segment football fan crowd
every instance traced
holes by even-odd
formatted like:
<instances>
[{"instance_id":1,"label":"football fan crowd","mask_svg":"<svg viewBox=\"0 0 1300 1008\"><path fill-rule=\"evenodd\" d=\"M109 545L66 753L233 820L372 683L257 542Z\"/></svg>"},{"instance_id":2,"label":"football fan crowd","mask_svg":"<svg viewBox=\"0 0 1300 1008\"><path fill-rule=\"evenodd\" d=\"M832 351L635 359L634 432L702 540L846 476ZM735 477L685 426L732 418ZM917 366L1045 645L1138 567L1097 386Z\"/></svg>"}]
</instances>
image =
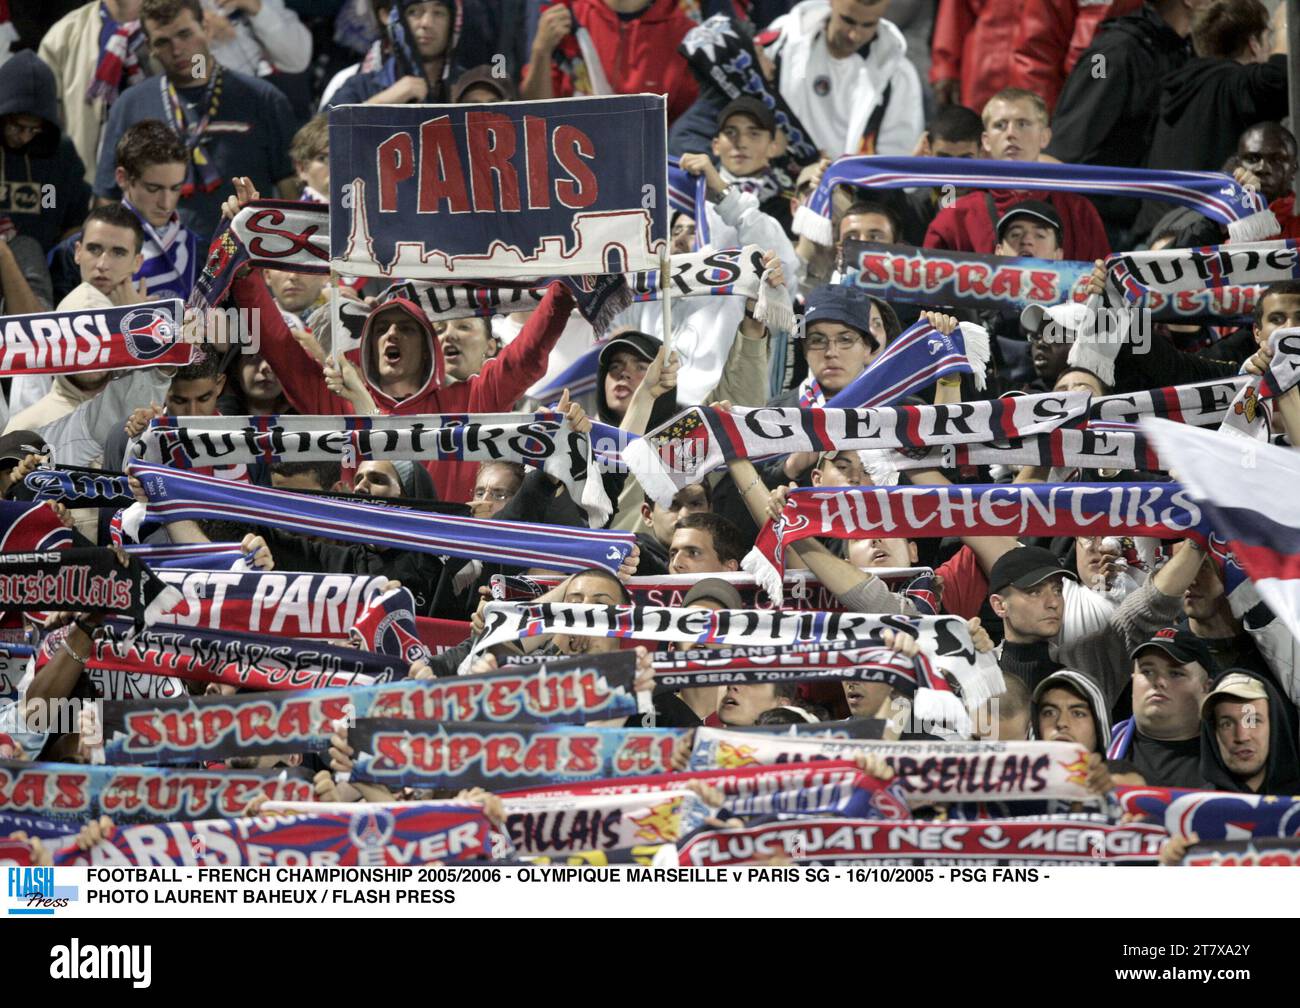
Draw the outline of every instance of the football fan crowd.
<instances>
[{"instance_id":1,"label":"football fan crowd","mask_svg":"<svg viewBox=\"0 0 1300 1008\"><path fill-rule=\"evenodd\" d=\"M1300 324L1296 140L1288 121L1286 8L1249 0L136 0L52 1L10 15L0 85L0 292L4 347L1 532L0 859L19 864L132 863L131 831L170 821L209 839L196 864L237 863L251 835L301 864L326 847L345 865L379 833L434 834L463 819L484 828L477 845L430 844L425 861L576 859L585 863L1048 862L1183 864L1215 842L1221 858L1295 843L1286 813L1300 801L1296 612L1275 612L1181 466L1138 426L1139 414L1239 432L1265 462L1300 429L1300 394L1285 337ZM441 312L426 286L245 263L222 293L232 329L193 341L182 361L95 371L71 353L31 366L15 316L99 318L125 307L192 301L215 243L250 202L331 203L329 110L350 105L509 103L609 94L665 94L673 189L666 244L673 258L729 253L750 263L752 286L629 304L610 323L593 323L571 278L539 278L527 310ZM1240 244L1242 236L1199 205L1089 190L1079 179L1124 180L1124 170L1211 173L1270 224L1253 234L1291 257L1279 277L1227 276L1223 296L1177 316L1128 311L1111 256ZM1076 269L1057 300L957 297L864 283L864 261ZM386 453L354 437L337 457L295 449L322 432L408 432L455 422L502 444L515 423L547 447L485 455L465 437ZM1071 450L1049 407L1132 451ZM915 185L880 185L834 173L874 154ZM946 183L999 162L1032 174L1019 188ZM1257 507L1297 544L1284 502L1242 493L1229 507ZM703 430L717 458L694 472L671 448ZM907 342L916 332L958 363L926 373ZM922 821L966 831L935 850L907 831ZM1141 322L1112 345L1092 335L1119 314ZM159 333L129 331L130 311L119 322L133 354ZM341 353L343 315L358 320L356 353ZM1035 520L1000 535L1010 501ZM290 840L277 820L317 830ZM779 610L807 617L788 634ZM1249 485L1223 470L1218 490ZM1068 829L1090 838L1072 856Z\"/></svg>"}]
</instances>

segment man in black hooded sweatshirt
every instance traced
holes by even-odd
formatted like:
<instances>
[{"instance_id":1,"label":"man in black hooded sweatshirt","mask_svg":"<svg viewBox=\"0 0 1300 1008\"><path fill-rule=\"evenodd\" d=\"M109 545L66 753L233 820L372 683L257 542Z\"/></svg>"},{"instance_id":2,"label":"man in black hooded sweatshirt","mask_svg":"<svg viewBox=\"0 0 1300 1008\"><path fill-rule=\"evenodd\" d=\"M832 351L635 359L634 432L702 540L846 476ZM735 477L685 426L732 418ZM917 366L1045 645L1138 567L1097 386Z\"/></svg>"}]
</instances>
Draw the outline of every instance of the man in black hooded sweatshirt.
<instances>
[{"instance_id":1,"label":"man in black hooded sweatshirt","mask_svg":"<svg viewBox=\"0 0 1300 1008\"><path fill-rule=\"evenodd\" d=\"M1235 150L1241 131L1260 121L1280 121L1287 113L1287 57L1284 49L1271 49L1268 11L1259 0L1217 0L1198 14L1191 33L1196 57L1164 79L1155 131L1145 166L1152 169L1219 171ZM1135 223L1134 233L1145 233L1168 209L1168 204L1148 202Z\"/></svg>"},{"instance_id":2,"label":"man in black hooded sweatshirt","mask_svg":"<svg viewBox=\"0 0 1300 1008\"><path fill-rule=\"evenodd\" d=\"M1296 731L1277 692L1269 681L1256 673L1242 669L1229 669L1217 678L1201 707L1201 774L1210 786L1217 790L1272 795L1300 795L1300 752L1297 748Z\"/></svg>"},{"instance_id":3,"label":"man in black hooded sweatshirt","mask_svg":"<svg viewBox=\"0 0 1300 1008\"><path fill-rule=\"evenodd\" d=\"M33 237L46 253L68 233L76 229L88 212L91 192L84 179L85 168L71 140L64 136L60 124L56 84L53 72L32 51L21 51L0 67L0 237L15 234Z\"/></svg>"}]
</instances>

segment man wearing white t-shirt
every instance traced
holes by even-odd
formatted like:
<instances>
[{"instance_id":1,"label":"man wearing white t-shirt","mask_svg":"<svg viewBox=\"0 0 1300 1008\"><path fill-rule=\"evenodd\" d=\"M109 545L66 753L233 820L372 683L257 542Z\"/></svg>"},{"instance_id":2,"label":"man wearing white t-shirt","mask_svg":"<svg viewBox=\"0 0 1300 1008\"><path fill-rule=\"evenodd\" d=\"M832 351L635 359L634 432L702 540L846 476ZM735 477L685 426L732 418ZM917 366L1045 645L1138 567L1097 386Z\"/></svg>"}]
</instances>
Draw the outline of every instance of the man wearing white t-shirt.
<instances>
[{"instance_id":1,"label":"man wearing white t-shirt","mask_svg":"<svg viewBox=\"0 0 1300 1008\"><path fill-rule=\"evenodd\" d=\"M906 55L906 41L897 26L881 17L889 0L805 0L776 20L757 39L775 62L777 89L821 150L830 157L862 153L910 155L924 128L921 85L918 74Z\"/></svg>"}]
</instances>

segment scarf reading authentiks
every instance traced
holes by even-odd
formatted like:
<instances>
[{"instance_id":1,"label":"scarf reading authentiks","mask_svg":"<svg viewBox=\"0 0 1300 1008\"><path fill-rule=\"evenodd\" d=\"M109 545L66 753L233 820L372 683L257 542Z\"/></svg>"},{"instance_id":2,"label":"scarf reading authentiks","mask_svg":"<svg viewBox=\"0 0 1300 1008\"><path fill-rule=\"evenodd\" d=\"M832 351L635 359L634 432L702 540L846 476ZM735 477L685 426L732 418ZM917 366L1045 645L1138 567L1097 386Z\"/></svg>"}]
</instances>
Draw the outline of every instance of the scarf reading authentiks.
<instances>
[{"instance_id":1,"label":"scarf reading authentiks","mask_svg":"<svg viewBox=\"0 0 1300 1008\"><path fill-rule=\"evenodd\" d=\"M791 491L779 520L764 524L755 547L741 564L772 594L780 591L786 547L809 536L852 539L902 535L911 538L939 538L951 536L1044 537L1091 535L1107 532L1163 538L1203 537L1204 512L1182 485L1169 483L1043 483L1012 485L962 485L849 488L802 488Z\"/></svg>"},{"instance_id":2,"label":"scarf reading authentiks","mask_svg":"<svg viewBox=\"0 0 1300 1008\"><path fill-rule=\"evenodd\" d=\"M451 517L321 499L172 470L136 462L127 469L141 480L149 500L146 516L169 521L223 518L351 542L365 543L388 548L495 562L517 567L540 567L573 572L596 566L615 573L636 544L633 534L569 527Z\"/></svg>"},{"instance_id":3,"label":"scarf reading authentiks","mask_svg":"<svg viewBox=\"0 0 1300 1008\"><path fill-rule=\"evenodd\" d=\"M932 406L907 406L870 409L743 407L729 412L707 407L693 407L624 449L623 457L648 496L666 507L683 487L701 482L706 474L737 458L757 459L794 453L845 450L923 449L927 446L981 443L1046 433L1066 424L1081 422L1089 405L1086 393L1058 393Z\"/></svg>"},{"instance_id":4,"label":"scarf reading authentiks","mask_svg":"<svg viewBox=\"0 0 1300 1008\"><path fill-rule=\"evenodd\" d=\"M1134 303L1153 294L1167 295L1245 284L1270 284L1300 277L1300 257L1295 240L1280 240L1214 246L1112 254L1105 262L1109 281Z\"/></svg>"},{"instance_id":5,"label":"scarf reading authentiks","mask_svg":"<svg viewBox=\"0 0 1300 1008\"><path fill-rule=\"evenodd\" d=\"M989 334L983 327L963 322L947 336L922 319L894 339L863 371L853 382L828 399L812 374L800 385L799 404L803 408L819 406L848 407L866 407L887 406L934 383L938 378L957 373L972 373L977 390L985 388L985 370L990 358Z\"/></svg>"},{"instance_id":6,"label":"scarf reading authentiks","mask_svg":"<svg viewBox=\"0 0 1300 1008\"><path fill-rule=\"evenodd\" d=\"M1227 228L1233 241L1255 241L1278 234L1279 224L1260 196L1221 173L1172 171L1036 162L974 160L941 158L867 156L842 158L827 169L808 204L799 208L794 217L794 231L825 247L832 245L831 196L836 186L845 185L884 189L951 186L960 188L1071 192L1086 196L1108 196L1146 199L1179 205L1196 211Z\"/></svg>"},{"instance_id":7,"label":"scarf reading authentiks","mask_svg":"<svg viewBox=\"0 0 1300 1008\"><path fill-rule=\"evenodd\" d=\"M603 527L613 508L604 490L587 435L572 430L563 416L554 414L379 416L375 417L221 417L219 425L208 419L199 430L189 430L183 418L154 418L138 445L143 459L184 470L236 463L338 461L350 467L362 461L503 461L541 468L562 484L585 511L593 527Z\"/></svg>"},{"instance_id":8,"label":"scarf reading authentiks","mask_svg":"<svg viewBox=\"0 0 1300 1008\"><path fill-rule=\"evenodd\" d=\"M122 90L144 79L145 74L139 60L139 52L147 43L140 19L118 23L109 35L99 53L95 71L85 93L85 99L88 104L102 99L106 107L114 103ZM110 17L101 3L101 20Z\"/></svg>"},{"instance_id":9,"label":"scarf reading authentiks","mask_svg":"<svg viewBox=\"0 0 1300 1008\"><path fill-rule=\"evenodd\" d=\"M265 199L248 202L214 237L209 247L204 266L195 284L187 306L195 308L213 307L223 301L240 268L246 266L316 274L329 273L329 206L320 202Z\"/></svg>"},{"instance_id":10,"label":"scarf reading authentiks","mask_svg":"<svg viewBox=\"0 0 1300 1008\"><path fill-rule=\"evenodd\" d=\"M786 645L843 641L877 645L879 632L886 627L913 633L933 662L956 679L969 706L999 694L1004 689L999 669L978 657L964 621L954 616L911 617L821 612L786 612L779 610L711 610L628 605L608 606L562 603L521 604L490 602L484 613L486 630L475 642L461 669L467 670L474 655L498 644L548 634L607 637L699 645Z\"/></svg>"}]
</instances>

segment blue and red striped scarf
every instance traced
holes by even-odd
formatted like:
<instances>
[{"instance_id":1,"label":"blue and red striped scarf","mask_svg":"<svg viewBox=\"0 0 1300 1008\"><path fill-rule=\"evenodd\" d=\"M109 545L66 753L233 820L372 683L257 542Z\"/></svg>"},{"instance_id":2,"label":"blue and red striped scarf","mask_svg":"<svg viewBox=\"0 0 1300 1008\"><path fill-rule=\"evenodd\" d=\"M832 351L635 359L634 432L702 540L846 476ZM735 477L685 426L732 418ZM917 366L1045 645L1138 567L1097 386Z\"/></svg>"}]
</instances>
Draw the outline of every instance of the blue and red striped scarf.
<instances>
[{"instance_id":1,"label":"blue and red striped scarf","mask_svg":"<svg viewBox=\"0 0 1300 1008\"><path fill-rule=\"evenodd\" d=\"M1109 196L1148 199L1187 207L1227 227L1232 241L1255 241L1279 234L1278 222L1261 197L1222 173L1174 171L1036 162L973 160L946 158L868 156L841 158L827 169L809 203L795 212L794 231L825 247L832 245L831 196L838 185L891 189L950 185L962 188L1070 192L1088 196Z\"/></svg>"}]
</instances>

